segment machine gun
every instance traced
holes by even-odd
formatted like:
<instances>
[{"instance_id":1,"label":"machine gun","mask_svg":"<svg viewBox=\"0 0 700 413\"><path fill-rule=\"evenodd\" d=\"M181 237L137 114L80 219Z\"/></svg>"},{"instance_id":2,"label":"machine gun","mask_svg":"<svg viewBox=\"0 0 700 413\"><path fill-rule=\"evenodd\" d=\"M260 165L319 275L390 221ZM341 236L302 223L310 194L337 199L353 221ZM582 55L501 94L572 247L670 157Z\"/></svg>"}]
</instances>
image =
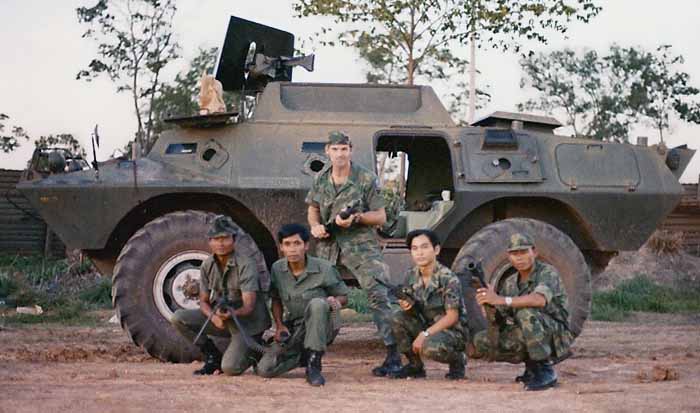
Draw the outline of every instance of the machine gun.
<instances>
[{"instance_id":1,"label":"machine gun","mask_svg":"<svg viewBox=\"0 0 700 413\"><path fill-rule=\"evenodd\" d=\"M274 57L268 56L259 52L256 42L251 42L248 51L244 65L244 72L248 85L257 84L263 87L270 81L291 78L291 72L292 68L298 66L303 68L312 73L314 69L315 54L292 57L284 56Z\"/></svg>"},{"instance_id":2,"label":"machine gun","mask_svg":"<svg viewBox=\"0 0 700 413\"><path fill-rule=\"evenodd\" d=\"M422 302L416 298L414 290L409 285L394 285L376 277L376 281L387 288L390 294L400 300L406 301L411 307L410 311L415 315L423 326L428 327L429 325L424 315Z\"/></svg>"},{"instance_id":3,"label":"machine gun","mask_svg":"<svg viewBox=\"0 0 700 413\"><path fill-rule=\"evenodd\" d=\"M338 213L338 214L343 220L347 219L354 214L360 211L360 201L353 201ZM341 229L335 222L335 216L332 216L327 223L324 224L325 229L328 234L332 234L336 232Z\"/></svg>"},{"instance_id":4,"label":"machine gun","mask_svg":"<svg viewBox=\"0 0 700 413\"><path fill-rule=\"evenodd\" d=\"M495 361L495 356L498 345L498 341L499 329L496 318L497 316L496 308L491 305L487 304L483 306L488 320L487 335L490 346L490 350L487 356L490 361ZM467 265L467 270L478 280L482 287L488 289L489 287L485 279L485 276L481 262L470 261Z\"/></svg>"}]
</instances>

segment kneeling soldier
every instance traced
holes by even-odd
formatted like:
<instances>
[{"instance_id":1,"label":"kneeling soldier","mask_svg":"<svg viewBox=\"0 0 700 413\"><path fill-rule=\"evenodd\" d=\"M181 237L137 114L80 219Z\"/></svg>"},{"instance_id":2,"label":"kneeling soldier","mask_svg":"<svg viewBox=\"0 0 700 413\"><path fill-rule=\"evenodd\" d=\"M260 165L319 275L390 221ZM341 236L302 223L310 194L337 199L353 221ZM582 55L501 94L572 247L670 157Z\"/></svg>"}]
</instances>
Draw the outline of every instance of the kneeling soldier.
<instances>
[{"instance_id":1,"label":"kneeling soldier","mask_svg":"<svg viewBox=\"0 0 700 413\"><path fill-rule=\"evenodd\" d=\"M465 378L466 356L464 352L466 341L466 311L461 293L460 280L448 268L436 261L441 248L437 235L429 230L417 230L407 234L407 241L415 267L410 270L406 283L412 290L417 304L412 306L404 300L398 300L402 310L394 314L392 325L394 336L397 340L398 348L408 359L408 364L404 365L398 373L390 374L391 378L426 377L422 357L449 364L449 370L445 377L454 380Z\"/></svg>"},{"instance_id":2,"label":"kneeling soldier","mask_svg":"<svg viewBox=\"0 0 700 413\"><path fill-rule=\"evenodd\" d=\"M227 375L240 375L257 360L260 356L246 345L242 334L248 334L250 338L260 343L262 334L271 324L260 282L257 264L254 260L235 251L235 238L238 231L229 217L221 215L215 218L208 233L209 243L212 253L200 266L200 310L179 309L172 317L171 322L181 335L192 342L210 315L211 321L195 344L201 349L205 359L205 365L194 373L200 375L213 374L220 371ZM239 331L227 309L215 309L217 301L227 299L233 303L234 311L245 331ZM230 343L223 356L208 335L230 337Z\"/></svg>"},{"instance_id":3,"label":"kneeling soldier","mask_svg":"<svg viewBox=\"0 0 700 413\"><path fill-rule=\"evenodd\" d=\"M276 327L275 339L277 350L266 352L257 366L257 373L264 377L272 377L280 375L302 365L306 366L306 381L313 386L320 386L326 383L321 373L322 367L321 360L327 345L331 343L339 331L339 311L347 302L348 288L341 279L338 272L330 262L307 255L310 234L306 228L297 224L283 225L278 234L278 241L284 257L273 264L271 274L271 299L273 316ZM283 322L283 307L287 312L287 319Z\"/></svg>"},{"instance_id":4,"label":"kneeling soldier","mask_svg":"<svg viewBox=\"0 0 700 413\"><path fill-rule=\"evenodd\" d=\"M498 295L491 286L477 290L477 301L481 304L488 304L496 307L496 315L494 320L489 320L498 330L498 339L496 343L491 342L486 331L478 332L474 338L474 344L477 351L482 354L489 354L492 360L516 363L525 362L525 372L515 379L524 383L527 390L541 390L554 386L557 381L557 376L552 366L552 361L561 360L569 355L569 349L573 339L568 323L568 300L557 271L551 266L536 259L537 253L533 241L528 235L515 233L511 236L508 251L509 260L518 273L506 279Z\"/></svg>"}]
</instances>

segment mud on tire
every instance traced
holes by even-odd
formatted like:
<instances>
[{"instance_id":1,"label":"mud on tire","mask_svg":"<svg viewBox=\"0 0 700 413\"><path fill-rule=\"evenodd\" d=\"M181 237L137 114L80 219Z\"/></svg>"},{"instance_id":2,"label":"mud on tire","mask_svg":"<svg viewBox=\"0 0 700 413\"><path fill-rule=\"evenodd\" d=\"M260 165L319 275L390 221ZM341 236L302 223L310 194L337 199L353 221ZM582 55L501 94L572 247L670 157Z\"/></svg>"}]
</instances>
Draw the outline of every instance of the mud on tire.
<instances>
[{"instance_id":1,"label":"mud on tire","mask_svg":"<svg viewBox=\"0 0 700 413\"><path fill-rule=\"evenodd\" d=\"M183 308L181 294L175 298L178 288L172 280L185 272L189 276L195 273L198 281L198 265L209 253L206 235L215 214L201 211L190 210L167 214L150 222L132 236L125 245L117 259L114 271L112 292L113 304L123 328L135 344L143 348L152 356L164 361L177 362L189 362L202 356L198 349L179 335L169 322L169 318L176 309ZM264 259L253 239L242 230L236 238L236 250L256 257L264 283L269 281ZM198 308L198 304L190 302L188 308Z\"/></svg>"},{"instance_id":2,"label":"mud on tire","mask_svg":"<svg viewBox=\"0 0 700 413\"><path fill-rule=\"evenodd\" d=\"M512 268L509 263L506 250L510 235L516 232L525 232L533 237L540 259L554 266L561 276L569 300L570 326L576 337L580 332L590 312L591 298L591 275L583 255L570 237L551 225L537 220L521 218L512 218L493 223L483 228L471 237L460 250L451 268L458 274L466 273L466 267L469 262L474 260L482 262L487 281L500 283L502 276ZM469 288L464 295L470 316L477 314L470 327L477 331L485 326L486 322L474 297L474 290Z\"/></svg>"}]
</instances>

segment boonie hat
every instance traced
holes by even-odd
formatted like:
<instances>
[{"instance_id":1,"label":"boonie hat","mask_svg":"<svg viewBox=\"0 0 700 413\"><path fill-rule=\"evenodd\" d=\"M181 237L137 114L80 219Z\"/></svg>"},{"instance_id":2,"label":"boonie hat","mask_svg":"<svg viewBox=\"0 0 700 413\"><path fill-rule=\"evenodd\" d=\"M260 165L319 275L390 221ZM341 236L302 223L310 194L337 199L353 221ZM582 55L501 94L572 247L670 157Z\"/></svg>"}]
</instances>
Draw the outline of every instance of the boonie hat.
<instances>
[{"instance_id":1,"label":"boonie hat","mask_svg":"<svg viewBox=\"0 0 700 413\"><path fill-rule=\"evenodd\" d=\"M232 236L234 237L239 233L235 225L230 217L223 215L217 215L214 219L209 230L207 234L208 238L212 238L224 236Z\"/></svg>"},{"instance_id":2,"label":"boonie hat","mask_svg":"<svg viewBox=\"0 0 700 413\"><path fill-rule=\"evenodd\" d=\"M342 132L338 131L333 131L329 133L328 140L327 144L332 145L351 145L351 143L350 139L347 135Z\"/></svg>"},{"instance_id":3,"label":"boonie hat","mask_svg":"<svg viewBox=\"0 0 700 413\"><path fill-rule=\"evenodd\" d=\"M534 247L534 243L532 239L529 235L521 233L513 233L510 238L510 242L507 251L509 252L528 249L529 248Z\"/></svg>"}]
</instances>

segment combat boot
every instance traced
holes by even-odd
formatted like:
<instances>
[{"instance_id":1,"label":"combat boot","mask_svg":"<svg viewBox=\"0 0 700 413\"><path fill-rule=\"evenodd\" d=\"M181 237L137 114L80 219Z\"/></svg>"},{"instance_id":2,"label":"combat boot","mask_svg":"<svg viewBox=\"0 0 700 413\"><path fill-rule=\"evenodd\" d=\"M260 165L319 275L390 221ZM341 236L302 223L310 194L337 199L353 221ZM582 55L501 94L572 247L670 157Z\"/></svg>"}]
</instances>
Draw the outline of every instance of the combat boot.
<instances>
[{"instance_id":1,"label":"combat boot","mask_svg":"<svg viewBox=\"0 0 700 413\"><path fill-rule=\"evenodd\" d=\"M325 380L321 373L322 365L322 360L323 352L315 351L308 351L308 360L306 370L306 380L310 385L315 386L321 386L325 384Z\"/></svg>"},{"instance_id":2,"label":"combat boot","mask_svg":"<svg viewBox=\"0 0 700 413\"><path fill-rule=\"evenodd\" d=\"M529 383L533 379L534 375L534 370L536 362L529 360L525 360L525 368L524 372L520 375L516 376L515 381L517 382L521 382L525 384Z\"/></svg>"},{"instance_id":3,"label":"combat boot","mask_svg":"<svg viewBox=\"0 0 700 413\"><path fill-rule=\"evenodd\" d=\"M555 386L557 382L557 375L549 361L537 361L533 371L533 378L525 385L527 391L537 391L546 389Z\"/></svg>"},{"instance_id":4,"label":"combat boot","mask_svg":"<svg viewBox=\"0 0 700 413\"><path fill-rule=\"evenodd\" d=\"M384 361L381 366L375 367L372 371L373 376L382 377L389 375L398 373L402 369L401 362L401 358L399 353L398 353L396 345L388 345L387 348L387 353L386 357Z\"/></svg>"},{"instance_id":5,"label":"combat boot","mask_svg":"<svg viewBox=\"0 0 700 413\"><path fill-rule=\"evenodd\" d=\"M466 356L464 352L458 352L454 360L449 363L449 370L447 374L446 372L445 378L451 380L460 380L465 378L465 372L467 361Z\"/></svg>"},{"instance_id":6,"label":"combat boot","mask_svg":"<svg viewBox=\"0 0 700 413\"><path fill-rule=\"evenodd\" d=\"M408 363L400 368L398 371L388 373L389 377L394 379L405 378L425 378L426 374L422 360L414 353L410 352L405 354L406 358L408 359Z\"/></svg>"},{"instance_id":7,"label":"combat boot","mask_svg":"<svg viewBox=\"0 0 700 413\"><path fill-rule=\"evenodd\" d=\"M193 374L198 375L209 375L214 374L217 370L221 370L221 365L222 355L212 340L208 339L200 348L204 356L204 365L199 369L194 371Z\"/></svg>"}]
</instances>

